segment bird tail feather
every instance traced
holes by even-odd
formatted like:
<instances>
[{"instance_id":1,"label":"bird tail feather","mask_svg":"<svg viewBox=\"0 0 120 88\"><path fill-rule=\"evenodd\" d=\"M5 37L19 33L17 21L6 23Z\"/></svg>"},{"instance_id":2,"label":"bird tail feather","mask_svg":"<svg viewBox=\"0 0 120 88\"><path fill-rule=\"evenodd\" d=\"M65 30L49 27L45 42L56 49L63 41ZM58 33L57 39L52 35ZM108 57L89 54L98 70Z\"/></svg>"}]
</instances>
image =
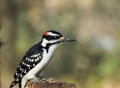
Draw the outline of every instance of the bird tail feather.
<instances>
[{"instance_id":1,"label":"bird tail feather","mask_svg":"<svg viewBox=\"0 0 120 88\"><path fill-rule=\"evenodd\" d=\"M13 81L10 86L10 88L12 88L19 82Z\"/></svg>"}]
</instances>

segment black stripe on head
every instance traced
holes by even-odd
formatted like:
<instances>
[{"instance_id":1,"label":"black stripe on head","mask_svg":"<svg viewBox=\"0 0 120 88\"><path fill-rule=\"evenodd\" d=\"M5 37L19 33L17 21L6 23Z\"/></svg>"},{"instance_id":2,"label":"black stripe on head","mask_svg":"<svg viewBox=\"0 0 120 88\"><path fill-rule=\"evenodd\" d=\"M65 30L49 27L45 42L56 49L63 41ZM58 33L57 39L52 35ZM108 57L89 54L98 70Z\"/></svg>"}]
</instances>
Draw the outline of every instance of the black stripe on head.
<instances>
[{"instance_id":1,"label":"black stripe on head","mask_svg":"<svg viewBox=\"0 0 120 88\"><path fill-rule=\"evenodd\" d=\"M51 32L55 34L57 34L61 36L62 36L62 34L54 30L50 30L46 32Z\"/></svg>"},{"instance_id":2,"label":"black stripe on head","mask_svg":"<svg viewBox=\"0 0 120 88\"><path fill-rule=\"evenodd\" d=\"M62 34L59 33L59 32L52 30L48 30L50 31L46 31L43 35L43 39L44 38L48 40L55 40L60 39L61 36L62 38Z\"/></svg>"}]
</instances>

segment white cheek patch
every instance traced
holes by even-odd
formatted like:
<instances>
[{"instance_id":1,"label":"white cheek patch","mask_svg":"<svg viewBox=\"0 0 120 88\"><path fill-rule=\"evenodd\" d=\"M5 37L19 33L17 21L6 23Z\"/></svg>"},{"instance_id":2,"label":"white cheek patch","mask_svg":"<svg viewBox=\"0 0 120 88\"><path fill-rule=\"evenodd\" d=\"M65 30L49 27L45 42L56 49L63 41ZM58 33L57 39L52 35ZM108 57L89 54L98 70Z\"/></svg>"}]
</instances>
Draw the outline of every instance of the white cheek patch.
<instances>
[{"instance_id":1,"label":"white cheek patch","mask_svg":"<svg viewBox=\"0 0 120 88\"><path fill-rule=\"evenodd\" d=\"M51 40L49 41L45 39L42 40L44 41L40 44L44 47L46 47L46 44L50 43L54 43L59 41L59 39L55 40Z\"/></svg>"},{"instance_id":2,"label":"white cheek patch","mask_svg":"<svg viewBox=\"0 0 120 88\"><path fill-rule=\"evenodd\" d=\"M59 39L55 40L48 41L51 43L54 43L59 41Z\"/></svg>"}]
</instances>

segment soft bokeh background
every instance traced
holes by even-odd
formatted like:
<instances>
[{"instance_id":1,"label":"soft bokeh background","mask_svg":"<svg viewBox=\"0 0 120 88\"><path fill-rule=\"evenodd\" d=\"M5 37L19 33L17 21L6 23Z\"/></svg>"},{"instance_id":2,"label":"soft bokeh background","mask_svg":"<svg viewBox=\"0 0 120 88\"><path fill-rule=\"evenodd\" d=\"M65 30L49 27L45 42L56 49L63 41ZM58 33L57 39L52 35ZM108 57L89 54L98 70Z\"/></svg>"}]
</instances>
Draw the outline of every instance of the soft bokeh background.
<instances>
[{"instance_id":1,"label":"soft bokeh background","mask_svg":"<svg viewBox=\"0 0 120 88\"><path fill-rule=\"evenodd\" d=\"M22 58L26 51L36 42L40 41L42 35L46 30L53 29L60 32L64 35L77 40L77 43L66 43L61 45L56 51L51 61L43 73L45 77L49 78L52 77L59 81L63 81L72 82L76 84L78 88L120 88L120 0L0 0L0 42L4 42L1 48L2 43L0 43L0 75L1 83L0 81L1 88L8 88L8 87L13 79L13 75L17 65Z\"/></svg>"}]
</instances>

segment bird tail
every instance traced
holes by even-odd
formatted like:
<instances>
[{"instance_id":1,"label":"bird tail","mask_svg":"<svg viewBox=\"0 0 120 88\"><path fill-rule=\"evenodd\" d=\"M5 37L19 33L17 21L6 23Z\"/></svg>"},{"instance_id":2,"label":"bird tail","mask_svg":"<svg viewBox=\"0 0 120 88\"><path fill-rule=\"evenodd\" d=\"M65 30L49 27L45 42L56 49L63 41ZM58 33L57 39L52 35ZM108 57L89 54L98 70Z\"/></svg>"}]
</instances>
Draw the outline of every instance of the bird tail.
<instances>
[{"instance_id":1,"label":"bird tail","mask_svg":"<svg viewBox=\"0 0 120 88\"><path fill-rule=\"evenodd\" d=\"M19 82L13 81L10 86L9 88L12 88Z\"/></svg>"}]
</instances>

